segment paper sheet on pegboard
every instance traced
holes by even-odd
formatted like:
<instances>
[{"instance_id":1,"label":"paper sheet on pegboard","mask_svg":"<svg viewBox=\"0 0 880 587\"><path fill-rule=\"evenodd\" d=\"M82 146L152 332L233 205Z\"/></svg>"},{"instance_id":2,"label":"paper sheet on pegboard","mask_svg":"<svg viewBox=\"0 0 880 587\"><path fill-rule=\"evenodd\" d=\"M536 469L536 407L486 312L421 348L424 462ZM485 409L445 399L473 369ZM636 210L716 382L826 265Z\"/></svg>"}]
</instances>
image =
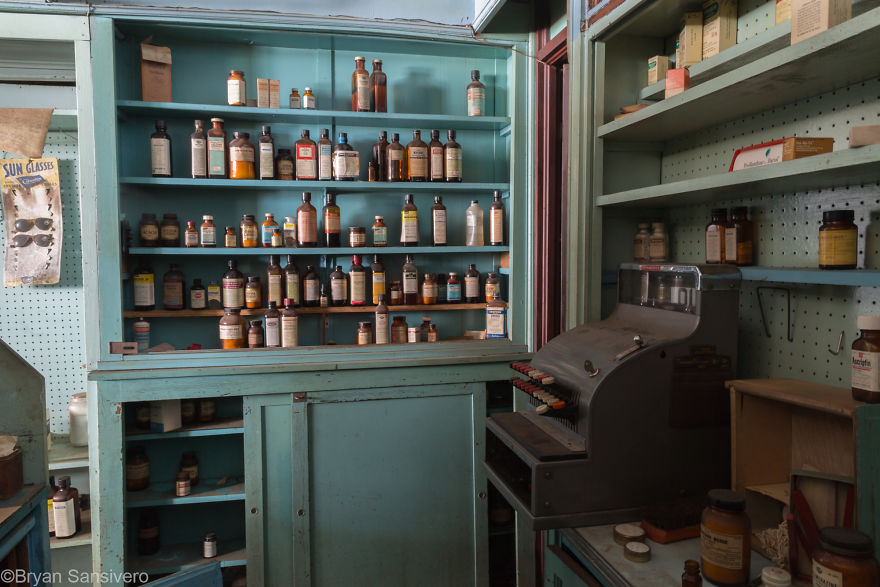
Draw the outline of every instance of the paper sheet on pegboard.
<instances>
[{"instance_id":1,"label":"paper sheet on pegboard","mask_svg":"<svg viewBox=\"0 0 880 587\"><path fill-rule=\"evenodd\" d=\"M62 239L62 213L58 161L54 158L37 159L0 159L0 187L2 195L6 243L4 265L4 285L9 287L38 284L55 284L59 282Z\"/></svg>"}]
</instances>

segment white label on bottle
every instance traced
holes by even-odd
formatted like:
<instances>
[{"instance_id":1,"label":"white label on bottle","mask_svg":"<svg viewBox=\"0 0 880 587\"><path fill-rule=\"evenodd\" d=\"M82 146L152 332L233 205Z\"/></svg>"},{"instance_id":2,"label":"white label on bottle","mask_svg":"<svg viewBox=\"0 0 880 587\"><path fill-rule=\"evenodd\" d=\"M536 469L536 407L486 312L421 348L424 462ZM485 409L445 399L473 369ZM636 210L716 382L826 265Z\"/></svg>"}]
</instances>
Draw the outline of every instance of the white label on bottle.
<instances>
[{"instance_id":1,"label":"white label on bottle","mask_svg":"<svg viewBox=\"0 0 880 587\"><path fill-rule=\"evenodd\" d=\"M205 309L207 305L206 302L205 290L192 289L190 293L191 293L190 303L191 309Z\"/></svg>"},{"instance_id":2,"label":"white label on bottle","mask_svg":"<svg viewBox=\"0 0 880 587\"><path fill-rule=\"evenodd\" d=\"M280 317L265 317L265 346L268 348L281 346Z\"/></svg>"},{"instance_id":3,"label":"white label on bottle","mask_svg":"<svg viewBox=\"0 0 880 587\"><path fill-rule=\"evenodd\" d=\"M418 287L417 272L413 271L403 271L402 279L403 283L403 294L416 294L418 291Z\"/></svg>"},{"instance_id":4,"label":"white label on bottle","mask_svg":"<svg viewBox=\"0 0 880 587\"><path fill-rule=\"evenodd\" d=\"M447 178L462 178L462 156L460 148L447 148L445 157L446 167L446 174Z\"/></svg>"},{"instance_id":5,"label":"white label on bottle","mask_svg":"<svg viewBox=\"0 0 880 587\"><path fill-rule=\"evenodd\" d=\"M667 253L666 250L666 238L663 236L658 236L656 237L652 236L648 241L648 259L651 261L661 261L666 260ZM735 241L733 249L735 255L736 248ZM735 262L735 258L731 260Z\"/></svg>"},{"instance_id":6,"label":"white label on bottle","mask_svg":"<svg viewBox=\"0 0 880 587\"><path fill-rule=\"evenodd\" d=\"M500 307L487 307L486 316L486 335L487 339L492 338L506 338L506 308Z\"/></svg>"},{"instance_id":7,"label":"white label on bottle","mask_svg":"<svg viewBox=\"0 0 880 587\"><path fill-rule=\"evenodd\" d=\"M231 79L227 81L228 105L239 105L246 104L246 86L243 80Z\"/></svg>"},{"instance_id":8,"label":"white label on bottle","mask_svg":"<svg viewBox=\"0 0 880 587\"><path fill-rule=\"evenodd\" d=\"M402 230L401 228L401 243L418 243L418 219L416 210L401 211Z\"/></svg>"},{"instance_id":9,"label":"white label on bottle","mask_svg":"<svg viewBox=\"0 0 880 587\"><path fill-rule=\"evenodd\" d=\"M223 298L223 306L226 308L241 308L243 305L243 278L222 278Z\"/></svg>"},{"instance_id":10,"label":"white label on bottle","mask_svg":"<svg viewBox=\"0 0 880 587\"><path fill-rule=\"evenodd\" d=\"M241 338L242 330L241 325L235 324L236 325L222 324L219 327L219 336L221 340L237 340Z\"/></svg>"},{"instance_id":11,"label":"white label on bottle","mask_svg":"<svg viewBox=\"0 0 880 587\"><path fill-rule=\"evenodd\" d=\"M70 499L66 501L53 503L53 509L55 524L55 529L56 537L63 538L72 536L76 533L75 514L76 505L75 504L75 499Z\"/></svg>"},{"instance_id":12,"label":"white label on bottle","mask_svg":"<svg viewBox=\"0 0 880 587\"><path fill-rule=\"evenodd\" d=\"M370 83L369 76L365 74L356 75L357 108L360 111L370 111Z\"/></svg>"},{"instance_id":13,"label":"white label on bottle","mask_svg":"<svg viewBox=\"0 0 880 587\"><path fill-rule=\"evenodd\" d=\"M286 316L282 315L281 320L281 346L288 348L298 346L298 316Z\"/></svg>"},{"instance_id":14,"label":"white label on bottle","mask_svg":"<svg viewBox=\"0 0 880 587\"><path fill-rule=\"evenodd\" d=\"M331 294L333 301L346 301L346 279L330 279L331 287Z\"/></svg>"},{"instance_id":15,"label":"white label on bottle","mask_svg":"<svg viewBox=\"0 0 880 587\"><path fill-rule=\"evenodd\" d=\"M259 163L259 167L260 179L274 179L274 144L266 142L260 142L259 147L260 156Z\"/></svg>"},{"instance_id":16,"label":"white label on bottle","mask_svg":"<svg viewBox=\"0 0 880 587\"><path fill-rule=\"evenodd\" d=\"M191 169L193 177L203 177L207 175L207 143L205 138L193 138L191 141Z\"/></svg>"},{"instance_id":17,"label":"white label on bottle","mask_svg":"<svg viewBox=\"0 0 880 587\"><path fill-rule=\"evenodd\" d=\"M465 276L464 280L465 282L465 298L479 298L479 278L471 276Z\"/></svg>"},{"instance_id":18,"label":"white label on bottle","mask_svg":"<svg viewBox=\"0 0 880 587\"><path fill-rule=\"evenodd\" d=\"M302 96L302 109L316 109L316 99L313 94L310 94Z\"/></svg>"},{"instance_id":19,"label":"white label on bottle","mask_svg":"<svg viewBox=\"0 0 880 587\"><path fill-rule=\"evenodd\" d=\"M353 271L349 274L351 285L351 298L350 300L352 304L366 304L366 284L365 286L366 276L364 271Z\"/></svg>"},{"instance_id":20,"label":"white label on bottle","mask_svg":"<svg viewBox=\"0 0 880 587\"><path fill-rule=\"evenodd\" d=\"M295 96L291 95L289 98L289 107L292 109L301 109L302 100L300 95Z\"/></svg>"},{"instance_id":21,"label":"white label on bottle","mask_svg":"<svg viewBox=\"0 0 880 587\"><path fill-rule=\"evenodd\" d=\"M503 236L504 214L503 209L491 209L490 216L490 243L503 243Z\"/></svg>"},{"instance_id":22,"label":"white label on bottle","mask_svg":"<svg viewBox=\"0 0 880 587\"><path fill-rule=\"evenodd\" d=\"M737 246L737 233L736 228L725 228L725 262L734 263L736 262Z\"/></svg>"},{"instance_id":23,"label":"white label on bottle","mask_svg":"<svg viewBox=\"0 0 880 587\"><path fill-rule=\"evenodd\" d=\"M701 553L703 560L723 569L738 570L743 569L744 561L743 543L744 539L743 535L735 535L718 532L705 525L701 525Z\"/></svg>"},{"instance_id":24,"label":"white label on bottle","mask_svg":"<svg viewBox=\"0 0 880 587\"><path fill-rule=\"evenodd\" d=\"M431 179L443 180L444 176L444 150L442 146L434 146L430 148L430 157Z\"/></svg>"},{"instance_id":25,"label":"white label on bottle","mask_svg":"<svg viewBox=\"0 0 880 587\"><path fill-rule=\"evenodd\" d=\"M171 161L170 140L165 138L151 138L151 149L152 171L152 175L171 175Z\"/></svg>"},{"instance_id":26,"label":"white label on bottle","mask_svg":"<svg viewBox=\"0 0 880 587\"><path fill-rule=\"evenodd\" d=\"M298 211L297 216L297 220L299 235L299 239L304 243L313 243L317 242L317 227L316 212L309 211Z\"/></svg>"},{"instance_id":27,"label":"white label on bottle","mask_svg":"<svg viewBox=\"0 0 880 587\"><path fill-rule=\"evenodd\" d=\"M234 147L230 147L229 150L230 161L241 162L254 162L254 150L252 146L238 146Z\"/></svg>"},{"instance_id":28,"label":"white label on bottle","mask_svg":"<svg viewBox=\"0 0 880 587\"><path fill-rule=\"evenodd\" d=\"M403 157L403 151L399 149L387 149L387 153L389 161L402 161Z\"/></svg>"},{"instance_id":29,"label":"white label on bottle","mask_svg":"<svg viewBox=\"0 0 880 587\"><path fill-rule=\"evenodd\" d=\"M467 91L467 116L483 116L485 108L485 92L484 88L469 88Z\"/></svg>"},{"instance_id":30,"label":"white label on bottle","mask_svg":"<svg viewBox=\"0 0 880 587\"><path fill-rule=\"evenodd\" d=\"M357 151L349 151L338 150L335 153L334 170L336 180L352 179L356 180L359 176L359 155Z\"/></svg>"},{"instance_id":31,"label":"white label on bottle","mask_svg":"<svg viewBox=\"0 0 880 587\"><path fill-rule=\"evenodd\" d=\"M299 275L295 272L285 273L285 279L286 297L293 301L294 305L298 305L300 303L299 294Z\"/></svg>"},{"instance_id":32,"label":"white label on bottle","mask_svg":"<svg viewBox=\"0 0 880 587\"><path fill-rule=\"evenodd\" d=\"M387 246L387 227L383 226L381 227L377 227L373 226L373 246Z\"/></svg>"},{"instance_id":33,"label":"white label on bottle","mask_svg":"<svg viewBox=\"0 0 880 587\"><path fill-rule=\"evenodd\" d=\"M438 289L436 283L423 282L423 298L436 298Z\"/></svg>"},{"instance_id":34,"label":"white label on bottle","mask_svg":"<svg viewBox=\"0 0 880 587\"><path fill-rule=\"evenodd\" d=\"M447 225L446 210L434 209L432 212L433 238L435 245L447 244Z\"/></svg>"},{"instance_id":35,"label":"white label on bottle","mask_svg":"<svg viewBox=\"0 0 880 587\"><path fill-rule=\"evenodd\" d=\"M222 137L209 137L207 140L208 156L209 175L225 175L226 169L225 139Z\"/></svg>"},{"instance_id":36,"label":"white label on bottle","mask_svg":"<svg viewBox=\"0 0 880 587\"><path fill-rule=\"evenodd\" d=\"M386 344L389 342L388 335L389 335L388 328L388 314L376 313L375 318L376 327L375 330L375 344Z\"/></svg>"},{"instance_id":37,"label":"white label on bottle","mask_svg":"<svg viewBox=\"0 0 880 587\"><path fill-rule=\"evenodd\" d=\"M408 147L409 157L409 175L413 178L427 178L428 154L427 147Z\"/></svg>"},{"instance_id":38,"label":"white label on bottle","mask_svg":"<svg viewBox=\"0 0 880 587\"><path fill-rule=\"evenodd\" d=\"M880 353L864 351L852 350L851 386L853 388L874 392L880 392Z\"/></svg>"},{"instance_id":39,"label":"white label on bottle","mask_svg":"<svg viewBox=\"0 0 880 587\"><path fill-rule=\"evenodd\" d=\"M200 229L201 242L203 246L216 246L216 226L201 226Z\"/></svg>"},{"instance_id":40,"label":"white label on bottle","mask_svg":"<svg viewBox=\"0 0 880 587\"><path fill-rule=\"evenodd\" d=\"M283 302L283 293L282 289L283 279L283 274L270 274L267 276L268 284L268 296L267 301L275 301L280 306Z\"/></svg>"},{"instance_id":41,"label":"white label on bottle","mask_svg":"<svg viewBox=\"0 0 880 587\"><path fill-rule=\"evenodd\" d=\"M316 149L314 145L298 145L296 148L296 177L300 180L317 180L317 168Z\"/></svg>"},{"instance_id":42,"label":"white label on bottle","mask_svg":"<svg viewBox=\"0 0 880 587\"><path fill-rule=\"evenodd\" d=\"M135 306L151 306L155 305L155 297L154 274L134 274L134 302Z\"/></svg>"},{"instance_id":43,"label":"white label on bottle","mask_svg":"<svg viewBox=\"0 0 880 587\"><path fill-rule=\"evenodd\" d=\"M838 571L830 569L813 560L812 579L812 584L816 587L844 587L844 582L842 573Z\"/></svg>"},{"instance_id":44,"label":"white label on bottle","mask_svg":"<svg viewBox=\"0 0 880 587\"><path fill-rule=\"evenodd\" d=\"M53 499L49 497L48 502L48 526L50 534L55 532L55 526L53 504ZM141 350L139 347L139 351Z\"/></svg>"},{"instance_id":45,"label":"white label on bottle","mask_svg":"<svg viewBox=\"0 0 880 587\"><path fill-rule=\"evenodd\" d=\"M199 244L199 233L195 231L186 230L184 234L184 247L197 247Z\"/></svg>"},{"instance_id":46,"label":"white label on bottle","mask_svg":"<svg viewBox=\"0 0 880 587\"><path fill-rule=\"evenodd\" d=\"M724 242L720 231L706 231L706 263L721 263L724 261L722 253L723 253Z\"/></svg>"},{"instance_id":47,"label":"white label on bottle","mask_svg":"<svg viewBox=\"0 0 880 587\"><path fill-rule=\"evenodd\" d=\"M318 148L318 170L319 180L328 180L332 179L332 149L330 144L321 144Z\"/></svg>"},{"instance_id":48,"label":"white label on bottle","mask_svg":"<svg viewBox=\"0 0 880 587\"><path fill-rule=\"evenodd\" d=\"M315 279L306 279L304 282L304 301L309 302L317 301L319 297L319 280Z\"/></svg>"}]
</instances>

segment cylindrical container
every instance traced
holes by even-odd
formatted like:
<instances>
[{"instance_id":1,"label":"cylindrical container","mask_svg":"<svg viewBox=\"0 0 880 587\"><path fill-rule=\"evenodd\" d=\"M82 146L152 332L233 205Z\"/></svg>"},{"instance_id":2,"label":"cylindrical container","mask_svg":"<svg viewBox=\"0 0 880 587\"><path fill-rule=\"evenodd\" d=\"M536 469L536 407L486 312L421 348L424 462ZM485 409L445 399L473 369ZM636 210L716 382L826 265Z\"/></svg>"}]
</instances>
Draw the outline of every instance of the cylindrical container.
<instances>
[{"instance_id":1,"label":"cylindrical container","mask_svg":"<svg viewBox=\"0 0 880 587\"><path fill-rule=\"evenodd\" d=\"M175 495L178 497L185 497L191 494L191 482L189 473L181 471L177 474L175 486Z\"/></svg>"},{"instance_id":2,"label":"cylindrical container","mask_svg":"<svg viewBox=\"0 0 880 587\"><path fill-rule=\"evenodd\" d=\"M191 488L197 486L199 481L199 463L195 451L185 451L182 456L179 467L179 471L189 475Z\"/></svg>"},{"instance_id":3,"label":"cylindrical container","mask_svg":"<svg viewBox=\"0 0 880 587\"><path fill-rule=\"evenodd\" d=\"M420 342L420 327L407 327L407 343L415 343Z\"/></svg>"},{"instance_id":4,"label":"cylindrical container","mask_svg":"<svg viewBox=\"0 0 880 587\"><path fill-rule=\"evenodd\" d=\"M819 546L812 554L812 575L813 585L817 587L828 587L873 586L880 585L880 568L873 554L872 540L869 536L855 529L835 527L826 527L819 531Z\"/></svg>"},{"instance_id":5,"label":"cylindrical container","mask_svg":"<svg viewBox=\"0 0 880 587\"><path fill-rule=\"evenodd\" d=\"M367 345L373 343L373 333L372 326L371 322L359 322L359 327L357 333L357 345Z\"/></svg>"},{"instance_id":6,"label":"cylindrical container","mask_svg":"<svg viewBox=\"0 0 880 587\"><path fill-rule=\"evenodd\" d=\"M408 327L404 316L395 316L391 327L392 343L403 343L407 341L407 335Z\"/></svg>"},{"instance_id":7,"label":"cylindrical container","mask_svg":"<svg viewBox=\"0 0 880 587\"><path fill-rule=\"evenodd\" d=\"M730 490L714 489L709 492L709 506L702 512L701 527L701 559L703 574L706 579L718 585L743 585L749 580L750 560L750 545L751 523L745 512L745 497Z\"/></svg>"},{"instance_id":8,"label":"cylindrical container","mask_svg":"<svg viewBox=\"0 0 880 587\"><path fill-rule=\"evenodd\" d=\"M207 532L203 540L203 558L213 558L217 556L217 538L215 532Z\"/></svg>"},{"instance_id":9,"label":"cylindrical container","mask_svg":"<svg viewBox=\"0 0 880 587\"><path fill-rule=\"evenodd\" d=\"M134 338L137 344L138 352L145 352L150 346L150 324L142 318L140 318L133 324Z\"/></svg>"},{"instance_id":10,"label":"cylindrical container","mask_svg":"<svg viewBox=\"0 0 880 587\"><path fill-rule=\"evenodd\" d=\"M73 395L68 406L69 415L69 429L70 433L69 440L70 444L77 447L88 446L87 394L84 392Z\"/></svg>"},{"instance_id":11,"label":"cylindrical container","mask_svg":"<svg viewBox=\"0 0 880 587\"><path fill-rule=\"evenodd\" d=\"M854 210L834 210L823 212L822 224L819 230L819 269L855 269L857 265L858 245L858 229L854 222Z\"/></svg>"},{"instance_id":12,"label":"cylindrical container","mask_svg":"<svg viewBox=\"0 0 880 587\"><path fill-rule=\"evenodd\" d=\"M789 587L792 585L790 573L778 567L765 567L762 571L761 577L764 587Z\"/></svg>"},{"instance_id":13,"label":"cylindrical container","mask_svg":"<svg viewBox=\"0 0 880 587\"><path fill-rule=\"evenodd\" d=\"M349 227L349 247L362 247L366 245L366 231L364 227Z\"/></svg>"},{"instance_id":14,"label":"cylindrical container","mask_svg":"<svg viewBox=\"0 0 880 587\"><path fill-rule=\"evenodd\" d=\"M206 423L214 421L216 417L216 400L209 398L206 398L199 400L197 416L198 421L202 423Z\"/></svg>"},{"instance_id":15,"label":"cylindrical container","mask_svg":"<svg viewBox=\"0 0 880 587\"><path fill-rule=\"evenodd\" d=\"M126 456L126 487L128 491L136 491L145 489L149 486L150 466L149 459L145 452L144 446L135 446L128 450Z\"/></svg>"},{"instance_id":16,"label":"cylindrical container","mask_svg":"<svg viewBox=\"0 0 880 587\"><path fill-rule=\"evenodd\" d=\"M160 531L158 515L155 509L151 508L145 508L141 513L139 521L138 530L137 551L139 555L147 556L152 555L159 551L160 545Z\"/></svg>"},{"instance_id":17,"label":"cylindrical container","mask_svg":"<svg viewBox=\"0 0 880 587\"><path fill-rule=\"evenodd\" d=\"M233 106L246 106L247 102L246 93L246 85L244 72L237 70L230 70L227 80L227 93L228 105Z\"/></svg>"},{"instance_id":18,"label":"cylindrical container","mask_svg":"<svg viewBox=\"0 0 880 587\"><path fill-rule=\"evenodd\" d=\"M185 425L194 423L196 420L196 400L192 399L181 399L181 422Z\"/></svg>"},{"instance_id":19,"label":"cylindrical container","mask_svg":"<svg viewBox=\"0 0 880 587\"><path fill-rule=\"evenodd\" d=\"M866 316L857 317L857 325L861 332L860 338L853 342L852 346L851 367L851 383L852 395L855 400L872 403L880 403L880 316Z\"/></svg>"},{"instance_id":20,"label":"cylindrical container","mask_svg":"<svg viewBox=\"0 0 880 587\"><path fill-rule=\"evenodd\" d=\"M636 263L643 263L648 261L649 242L651 234L649 229L650 227L650 223L638 223L638 230L633 240L634 249L633 258Z\"/></svg>"}]
</instances>

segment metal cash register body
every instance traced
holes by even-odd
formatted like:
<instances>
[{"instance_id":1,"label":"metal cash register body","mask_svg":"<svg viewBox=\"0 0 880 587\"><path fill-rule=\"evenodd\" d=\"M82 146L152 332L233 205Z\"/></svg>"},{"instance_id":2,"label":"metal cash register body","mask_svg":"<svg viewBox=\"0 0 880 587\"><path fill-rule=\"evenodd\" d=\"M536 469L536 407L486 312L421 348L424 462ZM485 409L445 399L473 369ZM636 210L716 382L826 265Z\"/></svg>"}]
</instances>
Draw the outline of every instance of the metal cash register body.
<instances>
[{"instance_id":1,"label":"metal cash register body","mask_svg":"<svg viewBox=\"0 0 880 587\"><path fill-rule=\"evenodd\" d=\"M736 375L738 301L740 276L737 267L723 265L622 264L619 271L617 305L608 319L579 326L552 339L537 352L530 364L512 364L519 374L511 380L515 387L529 394L530 407L523 411L494 414L487 418L485 468L491 481L534 529L564 528L634 519L641 508L682 497L703 495L713 487L730 487L729 396L722 383Z\"/></svg>"}]
</instances>

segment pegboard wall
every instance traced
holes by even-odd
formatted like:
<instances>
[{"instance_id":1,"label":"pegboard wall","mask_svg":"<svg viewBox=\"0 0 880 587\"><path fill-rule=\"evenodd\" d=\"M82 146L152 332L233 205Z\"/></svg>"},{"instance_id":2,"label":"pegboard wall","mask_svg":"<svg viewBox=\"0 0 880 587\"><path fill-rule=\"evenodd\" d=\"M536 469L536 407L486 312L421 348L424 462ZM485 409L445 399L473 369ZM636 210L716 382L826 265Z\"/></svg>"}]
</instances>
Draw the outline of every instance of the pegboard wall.
<instances>
[{"instance_id":1,"label":"pegboard wall","mask_svg":"<svg viewBox=\"0 0 880 587\"><path fill-rule=\"evenodd\" d=\"M69 429L67 407L72 394L86 391L86 370L85 366L81 229L77 159L77 136L75 131L50 131L47 137L43 157L56 157L59 161L64 233L63 237L60 280L58 284L0 288L0 337L38 370L45 377L47 409L50 415L50 430L57 434L67 434ZM22 158L16 155L0 151L0 158ZM0 234L5 234L4 218L0 217ZM0 239L0 250L5 256L5 239Z\"/></svg>"}]
</instances>

